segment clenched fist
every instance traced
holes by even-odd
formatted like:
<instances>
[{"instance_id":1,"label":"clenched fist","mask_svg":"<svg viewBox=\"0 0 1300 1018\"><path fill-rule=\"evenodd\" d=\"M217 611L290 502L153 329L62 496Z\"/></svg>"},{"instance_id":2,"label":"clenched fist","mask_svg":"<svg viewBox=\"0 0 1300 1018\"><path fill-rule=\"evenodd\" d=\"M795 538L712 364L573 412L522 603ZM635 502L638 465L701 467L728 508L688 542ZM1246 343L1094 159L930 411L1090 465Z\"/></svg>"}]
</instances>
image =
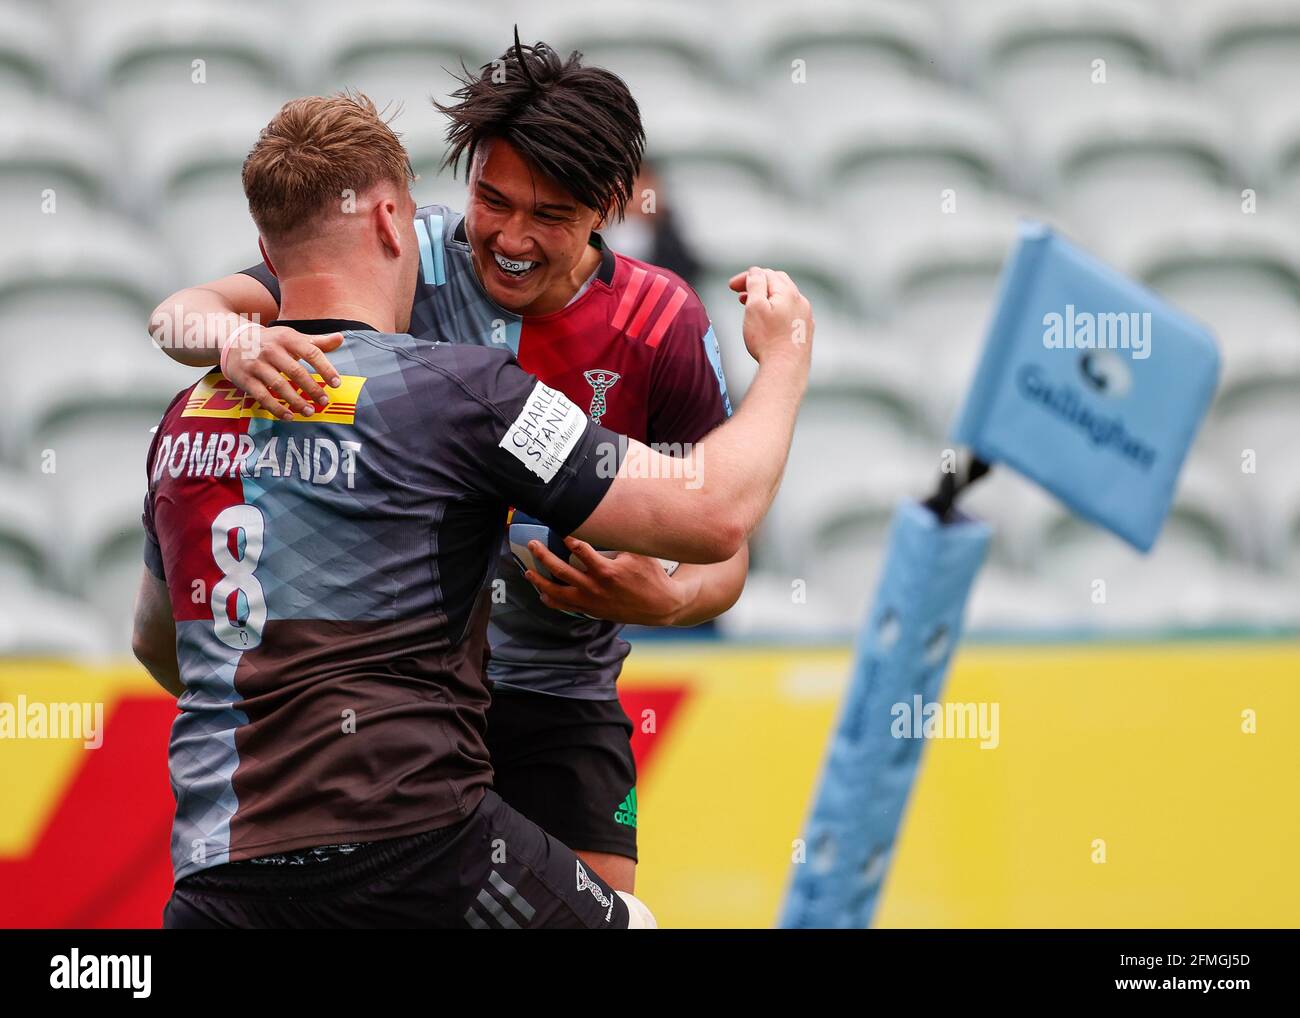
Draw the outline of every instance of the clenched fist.
<instances>
[{"instance_id":1,"label":"clenched fist","mask_svg":"<svg viewBox=\"0 0 1300 1018\"><path fill-rule=\"evenodd\" d=\"M739 292L739 299L745 306L743 334L747 350L761 364L768 357L789 357L806 367L810 359L814 325L811 304L785 272L751 266L747 272L738 274L729 281L730 288Z\"/></svg>"}]
</instances>

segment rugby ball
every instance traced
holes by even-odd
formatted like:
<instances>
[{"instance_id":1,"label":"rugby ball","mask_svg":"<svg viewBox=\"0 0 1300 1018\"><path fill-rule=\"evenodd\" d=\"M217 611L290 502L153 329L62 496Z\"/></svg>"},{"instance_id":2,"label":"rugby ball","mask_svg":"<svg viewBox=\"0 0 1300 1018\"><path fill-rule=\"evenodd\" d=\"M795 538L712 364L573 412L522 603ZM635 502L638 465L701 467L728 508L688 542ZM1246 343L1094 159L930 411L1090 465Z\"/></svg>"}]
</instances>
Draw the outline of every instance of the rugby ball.
<instances>
[{"instance_id":1,"label":"rugby ball","mask_svg":"<svg viewBox=\"0 0 1300 1018\"><path fill-rule=\"evenodd\" d=\"M553 532L549 526L517 510L512 510L508 526L508 543L512 557L521 571L531 570L547 579L555 579L547 568L539 562L528 547L529 543L534 540L539 541L558 558L585 572L585 567L580 559L573 557L564 543L563 535ZM680 563L670 560L658 559L666 574L672 576ZM596 549L601 554L612 557L619 552L605 549ZM565 611L564 613L584 618L592 618L582 613Z\"/></svg>"}]
</instances>

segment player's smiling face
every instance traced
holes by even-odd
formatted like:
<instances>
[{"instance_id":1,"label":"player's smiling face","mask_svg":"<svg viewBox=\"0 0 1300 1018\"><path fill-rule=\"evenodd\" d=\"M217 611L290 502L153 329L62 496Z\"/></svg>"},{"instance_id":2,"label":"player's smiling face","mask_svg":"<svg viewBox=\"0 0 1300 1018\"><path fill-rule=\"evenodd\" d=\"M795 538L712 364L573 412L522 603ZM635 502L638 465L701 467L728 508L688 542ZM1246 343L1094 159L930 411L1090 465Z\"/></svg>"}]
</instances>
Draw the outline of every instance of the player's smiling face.
<instances>
[{"instance_id":1,"label":"player's smiling face","mask_svg":"<svg viewBox=\"0 0 1300 1018\"><path fill-rule=\"evenodd\" d=\"M474 266L490 298L501 307L520 315L539 315L562 309L595 268L600 255L587 241L599 222L599 214L577 202L565 189L542 173L506 141L495 140L480 146L470 170L466 225Z\"/></svg>"}]
</instances>

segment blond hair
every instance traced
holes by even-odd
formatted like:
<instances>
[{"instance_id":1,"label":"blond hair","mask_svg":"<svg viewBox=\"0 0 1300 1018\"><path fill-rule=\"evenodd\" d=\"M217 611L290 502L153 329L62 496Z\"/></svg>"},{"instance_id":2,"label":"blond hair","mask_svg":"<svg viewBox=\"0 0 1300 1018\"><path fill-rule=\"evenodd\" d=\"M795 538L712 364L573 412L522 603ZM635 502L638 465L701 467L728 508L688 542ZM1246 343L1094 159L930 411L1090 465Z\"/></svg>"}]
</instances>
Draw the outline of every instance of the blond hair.
<instances>
[{"instance_id":1,"label":"blond hair","mask_svg":"<svg viewBox=\"0 0 1300 1018\"><path fill-rule=\"evenodd\" d=\"M332 96L311 96L288 101L264 129L243 165L242 179L251 214L262 235L271 240L288 239L320 218L328 209L339 206L349 193L358 196L383 180L407 187L415 178L407 154L399 139L367 96L359 93L342 93Z\"/></svg>"}]
</instances>

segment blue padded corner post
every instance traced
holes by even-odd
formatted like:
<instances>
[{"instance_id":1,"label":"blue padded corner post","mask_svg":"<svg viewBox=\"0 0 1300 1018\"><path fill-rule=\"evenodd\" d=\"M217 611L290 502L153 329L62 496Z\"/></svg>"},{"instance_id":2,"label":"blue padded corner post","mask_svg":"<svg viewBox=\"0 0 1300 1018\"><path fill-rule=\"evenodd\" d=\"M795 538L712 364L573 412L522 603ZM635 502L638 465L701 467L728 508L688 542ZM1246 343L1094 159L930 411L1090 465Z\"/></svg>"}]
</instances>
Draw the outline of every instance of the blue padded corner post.
<instances>
[{"instance_id":1,"label":"blue padded corner post","mask_svg":"<svg viewBox=\"0 0 1300 1018\"><path fill-rule=\"evenodd\" d=\"M911 704L918 694L927 702L938 701L951 657L960 637L968 595L984 559L992 530L985 524L962 516L945 525L921 503L902 501L893 516L882 576L858 644L853 674L831 741L805 834L806 861L796 863L779 924L786 928L865 928L870 925L925 740L891 735L894 704Z\"/></svg>"}]
</instances>

